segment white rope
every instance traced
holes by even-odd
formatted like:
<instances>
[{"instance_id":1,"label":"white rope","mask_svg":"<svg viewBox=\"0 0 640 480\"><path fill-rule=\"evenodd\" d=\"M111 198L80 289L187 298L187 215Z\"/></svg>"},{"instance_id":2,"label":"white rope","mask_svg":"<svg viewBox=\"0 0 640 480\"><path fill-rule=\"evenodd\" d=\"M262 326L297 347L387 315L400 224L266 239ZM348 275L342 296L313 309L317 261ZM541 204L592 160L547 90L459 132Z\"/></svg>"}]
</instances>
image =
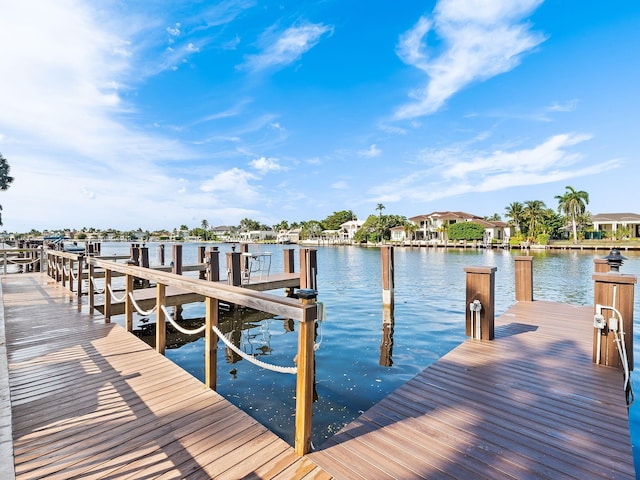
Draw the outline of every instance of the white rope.
<instances>
[{"instance_id":1,"label":"white rope","mask_svg":"<svg viewBox=\"0 0 640 480\"><path fill-rule=\"evenodd\" d=\"M117 303L125 302L124 301L126 297L126 292L124 293L122 297L119 298L115 296L115 293L114 293L111 285L110 284L106 286L107 289L110 294L112 301L114 301Z\"/></svg>"},{"instance_id":2,"label":"white rope","mask_svg":"<svg viewBox=\"0 0 640 480\"><path fill-rule=\"evenodd\" d=\"M78 278L78 271L74 269L69 269L71 273L70 274L73 280L77 280Z\"/></svg>"},{"instance_id":3,"label":"white rope","mask_svg":"<svg viewBox=\"0 0 640 480\"><path fill-rule=\"evenodd\" d=\"M251 355L245 353L228 340L224 334L215 326L211 327L221 341L222 340L225 345L241 357L249 362L254 364L262 368L280 373L293 374L297 374L297 367L285 367L269 364L261 361Z\"/></svg>"},{"instance_id":4,"label":"white rope","mask_svg":"<svg viewBox=\"0 0 640 480\"><path fill-rule=\"evenodd\" d=\"M185 329L175 322L172 315L168 312L165 305L161 305L161 309L171 324L175 328L182 333L188 335L193 335L201 333L205 330L206 324L194 330L189 330Z\"/></svg>"},{"instance_id":5,"label":"white rope","mask_svg":"<svg viewBox=\"0 0 640 480\"><path fill-rule=\"evenodd\" d=\"M100 295L104 293L105 289L98 289L96 286L94 277L91 277L90 280L95 293Z\"/></svg>"},{"instance_id":6,"label":"white rope","mask_svg":"<svg viewBox=\"0 0 640 480\"><path fill-rule=\"evenodd\" d=\"M7 258L8 263L20 265L32 265L38 262L39 260L38 258L31 260L25 258L21 259L13 259Z\"/></svg>"},{"instance_id":7,"label":"white rope","mask_svg":"<svg viewBox=\"0 0 640 480\"><path fill-rule=\"evenodd\" d=\"M129 292L129 297L133 305L136 309L139 314L143 316L148 316L155 312L157 308L156 304L152 309L148 310L143 310L136 301L133 296L133 292Z\"/></svg>"}]
</instances>

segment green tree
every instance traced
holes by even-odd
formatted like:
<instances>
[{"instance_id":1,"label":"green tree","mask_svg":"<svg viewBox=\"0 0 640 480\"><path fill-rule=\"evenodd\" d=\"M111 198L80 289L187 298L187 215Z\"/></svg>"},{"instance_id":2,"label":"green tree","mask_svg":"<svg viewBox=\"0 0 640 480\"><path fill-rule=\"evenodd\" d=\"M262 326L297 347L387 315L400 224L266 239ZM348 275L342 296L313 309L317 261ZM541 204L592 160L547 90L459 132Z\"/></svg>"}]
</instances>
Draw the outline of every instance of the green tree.
<instances>
[{"instance_id":1,"label":"green tree","mask_svg":"<svg viewBox=\"0 0 640 480\"><path fill-rule=\"evenodd\" d=\"M415 223L408 221L406 221L404 225L404 229L405 235L410 241L411 242L414 240L415 234L419 227Z\"/></svg>"},{"instance_id":2,"label":"green tree","mask_svg":"<svg viewBox=\"0 0 640 480\"><path fill-rule=\"evenodd\" d=\"M206 241L209 239L209 223L206 219L202 219L201 225L202 235L200 235L203 240Z\"/></svg>"},{"instance_id":3,"label":"green tree","mask_svg":"<svg viewBox=\"0 0 640 480\"><path fill-rule=\"evenodd\" d=\"M10 166L4 156L0 152L0 191L6 191L9 187L12 182L13 182L14 178L9 175L10 171ZM2 217L0 213L0 225L2 225ZM2 207L0 204L0 211L2 211Z\"/></svg>"},{"instance_id":4,"label":"green tree","mask_svg":"<svg viewBox=\"0 0 640 480\"><path fill-rule=\"evenodd\" d=\"M352 220L356 220L357 218L355 214L350 210L343 210L341 211L335 211L321 222L326 230L339 230L342 224Z\"/></svg>"},{"instance_id":5,"label":"green tree","mask_svg":"<svg viewBox=\"0 0 640 480\"><path fill-rule=\"evenodd\" d=\"M240 221L239 227L241 231L254 231L261 230L261 223L253 219L245 218Z\"/></svg>"},{"instance_id":6,"label":"green tree","mask_svg":"<svg viewBox=\"0 0 640 480\"><path fill-rule=\"evenodd\" d=\"M584 213L589 202L589 196L587 192L583 191L578 191L570 186L566 186L566 190L564 194L555 196L558 201L558 211L564 214L571 223L573 235L573 243L578 244L577 233L577 227L578 217Z\"/></svg>"},{"instance_id":7,"label":"green tree","mask_svg":"<svg viewBox=\"0 0 640 480\"><path fill-rule=\"evenodd\" d=\"M505 208L505 216L508 220L508 224L514 226L516 232L521 232L521 225L524 218L524 205L519 202L513 202Z\"/></svg>"},{"instance_id":8,"label":"green tree","mask_svg":"<svg viewBox=\"0 0 640 480\"><path fill-rule=\"evenodd\" d=\"M523 218L527 225L527 235L530 237L534 237L539 233L539 229L544 225L546 205L542 200L531 200L526 202L523 211Z\"/></svg>"},{"instance_id":9,"label":"green tree","mask_svg":"<svg viewBox=\"0 0 640 480\"><path fill-rule=\"evenodd\" d=\"M374 215L369 215L361 227L354 235L354 241L360 243L369 242L374 243L377 241L379 233L378 226L379 228L380 219Z\"/></svg>"},{"instance_id":10,"label":"green tree","mask_svg":"<svg viewBox=\"0 0 640 480\"><path fill-rule=\"evenodd\" d=\"M324 229L321 222L315 220L305 221L301 231L301 235L303 239L312 239L320 237Z\"/></svg>"}]
</instances>

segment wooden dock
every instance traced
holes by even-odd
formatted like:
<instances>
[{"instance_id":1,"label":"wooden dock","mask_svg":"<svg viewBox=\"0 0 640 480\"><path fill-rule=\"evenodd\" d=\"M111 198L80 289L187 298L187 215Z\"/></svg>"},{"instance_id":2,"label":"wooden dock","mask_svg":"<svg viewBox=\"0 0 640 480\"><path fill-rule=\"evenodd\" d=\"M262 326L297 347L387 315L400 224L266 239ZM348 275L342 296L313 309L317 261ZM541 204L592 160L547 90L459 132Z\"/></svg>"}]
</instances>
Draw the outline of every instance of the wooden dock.
<instances>
[{"instance_id":1,"label":"wooden dock","mask_svg":"<svg viewBox=\"0 0 640 480\"><path fill-rule=\"evenodd\" d=\"M300 274L276 273L264 278L257 277L242 285L242 287L250 290L261 291L267 291L288 288L300 288ZM200 302L204 301L204 296L174 287L168 287L166 294L166 306L175 306L195 302ZM152 308L156 303L156 290L154 286L150 288L136 289L133 293L135 301L143 309L147 310ZM124 301L111 303L111 315L119 315L125 313L125 305ZM96 298L95 308L102 313L104 312L104 296L99 294ZM227 281L220 281L221 284L227 284Z\"/></svg>"},{"instance_id":2,"label":"wooden dock","mask_svg":"<svg viewBox=\"0 0 640 480\"><path fill-rule=\"evenodd\" d=\"M297 456L288 444L179 367L115 324L104 324L101 317L91 316L75 305L71 294L44 274L24 274L2 278L11 405L15 474L18 479L55 478L171 478L324 479L331 478L309 459Z\"/></svg>"},{"instance_id":3,"label":"wooden dock","mask_svg":"<svg viewBox=\"0 0 640 480\"><path fill-rule=\"evenodd\" d=\"M312 453L299 458L285 442L132 335L115 324L103 324L101 316L92 317L78 307L72 293L42 274L23 274L3 278L4 300L12 409L13 442L16 478L147 478L416 479L420 478L547 479L635 478L622 372L592 363L593 308L539 301L518 303L496 320L494 341L467 340L356 419Z\"/></svg>"},{"instance_id":4,"label":"wooden dock","mask_svg":"<svg viewBox=\"0 0 640 480\"><path fill-rule=\"evenodd\" d=\"M467 340L344 428L309 457L335 477L343 479L475 478L492 479L589 479L602 478L635 479L622 372L592 363L593 308L537 301L518 303L496 320L496 338L492 341Z\"/></svg>"}]
</instances>

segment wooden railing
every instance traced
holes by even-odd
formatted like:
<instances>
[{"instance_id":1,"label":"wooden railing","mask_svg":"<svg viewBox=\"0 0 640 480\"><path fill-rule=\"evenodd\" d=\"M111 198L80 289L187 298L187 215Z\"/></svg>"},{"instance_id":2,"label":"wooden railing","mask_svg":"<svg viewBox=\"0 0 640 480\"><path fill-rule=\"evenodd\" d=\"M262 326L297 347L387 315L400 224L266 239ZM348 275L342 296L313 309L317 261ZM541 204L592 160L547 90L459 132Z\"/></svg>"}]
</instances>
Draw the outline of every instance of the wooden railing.
<instances>
[{"instance_id":1,"label":"wooden railing","mask_svg":"<svg viewBox=\"0 0 640 480\"><path fill-rule=\"evenodd\" d=\"M82 283L85 263L88 271L89 295L93 297L97 269L103 272L104 284L104 309L105 323L110 321L112 278L116 276L124 276L125 327L129 331L133 329L134 300L133 295L135 278L156 284L156 351L164 353L166 329L165 315L162 307L165 303L167 287L174 287L203 296L205 301L205 384L211 389L216 389L217 351L218 338L212 327L218 326L219 302L248 307L260 311L298 321L299 327L296 375L296 399L295 450L298 455L303 455L311 451L311 439L314 369L314 340L317 309L315 302L315 291L305 290L300 292L300 300L251 290L236 286L195 278L191 278L164 271L124 264L109 260L55 251L47 251L47 273L65 286L69 284L69 290L75 289L80 304L82 292ZM302 259L309 255L303 248L300 252Z\"/></svg>"},{"instance_id":2,"label":"wooden railing","mask_svg":"<svg viewBox=\"0 0 640 480\"><path fill-rule=\"evenodd\" d=\"M0 254L3 264L2 273L6 275L8 273L8 266L12 264L25 269L21 271L40 271L43 260L43 250L38 248L21 248L19 249L0 249Z\"/></svg>"}]
</instances>

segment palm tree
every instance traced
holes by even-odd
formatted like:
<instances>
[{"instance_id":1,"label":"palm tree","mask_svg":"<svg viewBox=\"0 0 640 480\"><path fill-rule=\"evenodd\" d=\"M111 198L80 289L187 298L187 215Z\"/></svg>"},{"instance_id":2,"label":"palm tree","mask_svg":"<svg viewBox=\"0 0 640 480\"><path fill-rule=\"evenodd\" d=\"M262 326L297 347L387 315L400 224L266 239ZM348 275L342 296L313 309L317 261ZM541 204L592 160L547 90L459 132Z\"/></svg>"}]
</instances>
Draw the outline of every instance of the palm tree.
<instances>
[{"instance_id":1,"label":"palm tree","mask_svg":"<svg viewBox=\"0 0 640 480\"><path fill-rule=\"evenodd\" d=\"M531 200L526 202L523 211L523 218L528 224L528 233L529 237L534 237L536 234L539 226L544 223L546 204L540 200Z\"/></svg>"},{"instance_id":2,"label":"palm tree","mask_svg":"<svg viewBox=\"0 0 640 480\"><path fill-rule=\"evenodd\" d=\"M409 237L410 243L411 245L414 239L415 233L418 229L418 225L415 224L411 222L407 221L404 225L404 231L406 236Z\"/></svg>"},{"instance_id":3,"label":"palm tree","mask_svg":"<svg viewBox=\"0 0 640 480\"><path fill-rule=\"evenodd\" d=\"M555 196L558 201L558 212L562 212L567 218L571 220L573 233L573 243L577 244L577 218L584 213L589 202L589 197L587 192L583 191L576 191L572 186L566 186L566 190L564 194Z\"/></svg>"},{"instance_id":4,"label":"palm tree","mask_svg":"<svg viewBox=\"0 0 640 480\"><path fill-rule=\"evenodd\" d=\"M15 178L9 176L10 167L7 161L0 152L0 191L6 191ZM0 214L0 225L2 225L2 218ZM0 212L2 208L0 205Z\"/></svg>"},{"instance_id":5,"label":"palm tree","mask_svg":"<svg viewBox=\"0 0 640 480\"><path fill-rule=\"evenodd\" d=\"M505 208L505 217L510 221L508 223L514 226L516 232L520 232L521 228L520 226L523 219L524 211L524 207L522 203L518 202L513 202Z\"/></svg>"},{"instance_id":6,"label":"palm tree","mask_svg":"<svg viewBox=\"0 0 640 480\"><path fill-rule=\"evenodd\" d=\"M203 231L204 240L207 241L208 239L208 234L209 222L205 219L203 219L201 223L201 227Z\"/></svg>"},{"instance_id":7,"label":"palm tree","mask_svg":"<svg viewBox=\"0 0 640 480\"><path fill-rule=\"evenodd\" d=\"M382 210L386 208L382 203L378 203L375 209L375 210L379 212L378 227L379 241L380 241L382 226Z\"/></svg>"}]
</instances>

